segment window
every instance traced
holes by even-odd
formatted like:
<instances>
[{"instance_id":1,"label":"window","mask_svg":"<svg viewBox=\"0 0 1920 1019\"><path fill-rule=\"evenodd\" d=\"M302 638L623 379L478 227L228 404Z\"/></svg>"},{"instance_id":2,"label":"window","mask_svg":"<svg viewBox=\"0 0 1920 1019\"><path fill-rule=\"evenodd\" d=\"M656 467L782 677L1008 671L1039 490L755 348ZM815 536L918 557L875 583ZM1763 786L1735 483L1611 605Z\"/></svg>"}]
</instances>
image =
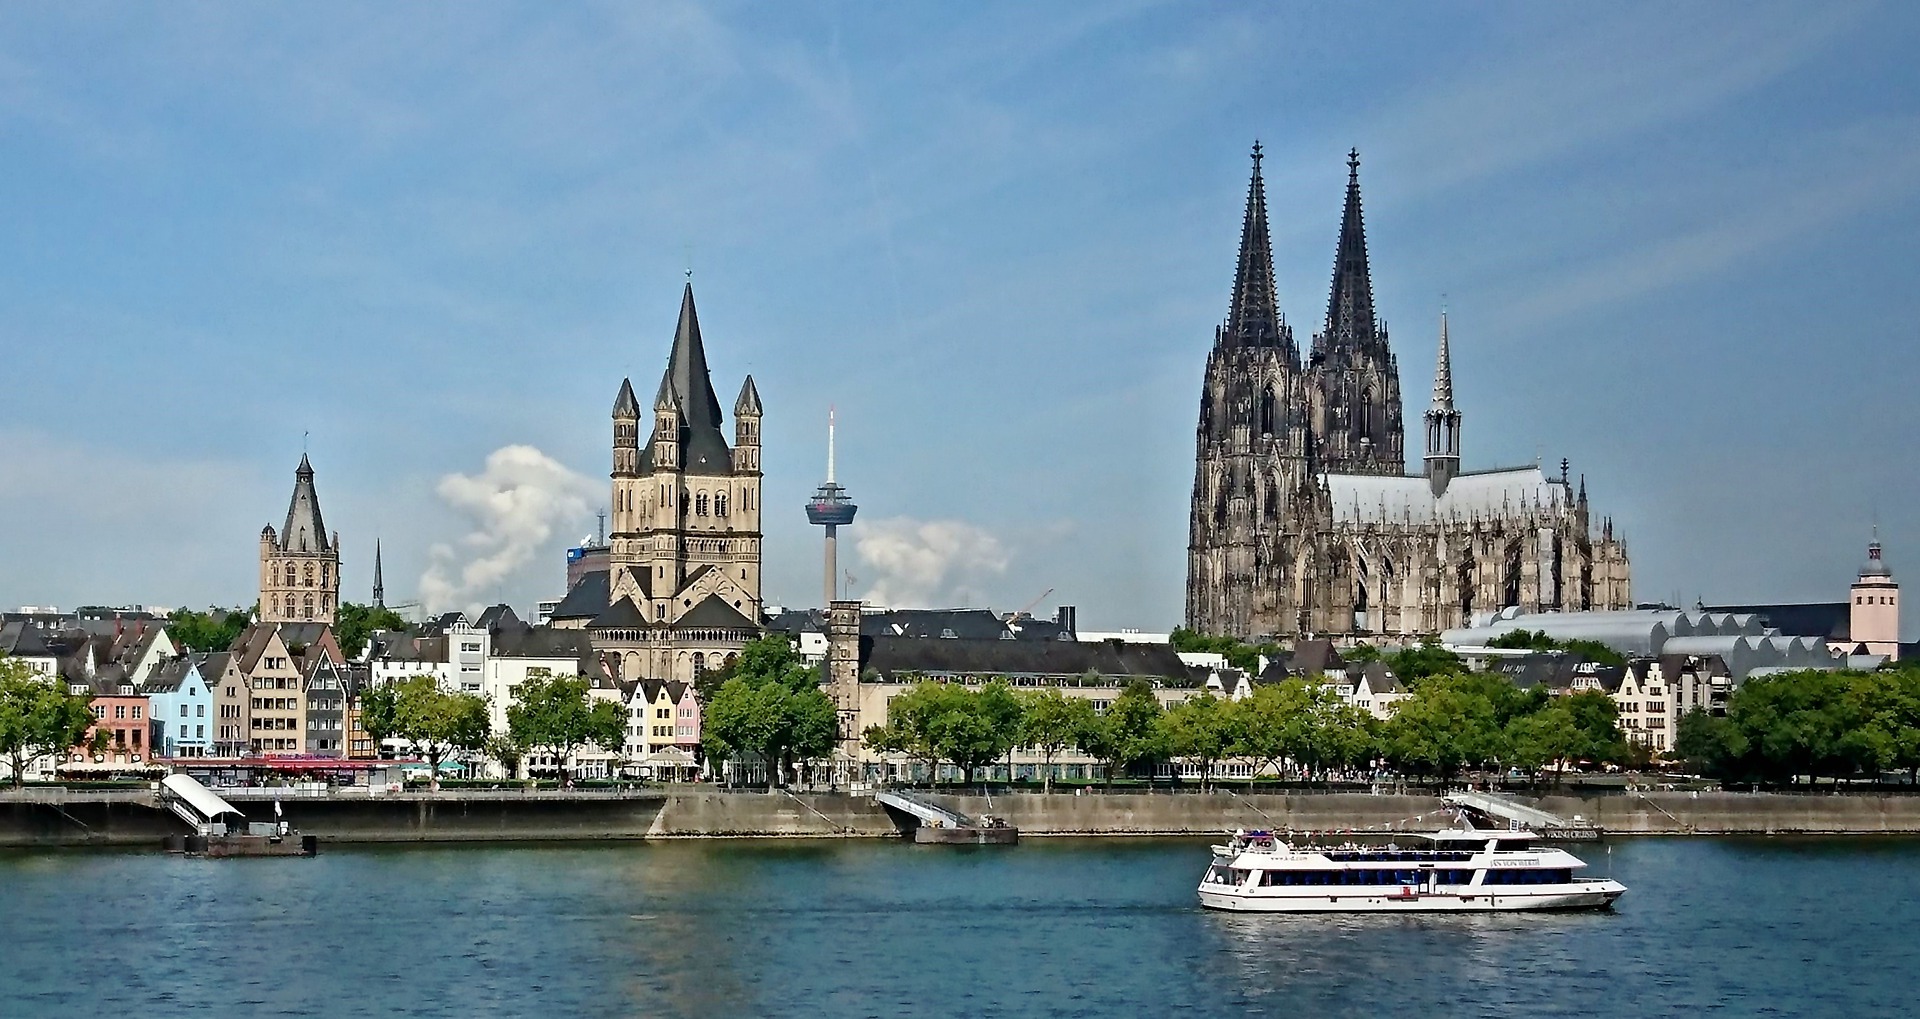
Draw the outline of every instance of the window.
<instances>
[{"instance_id":1,"label":"window","mask_svg":"<svg viewBox=\"0 0 1920 1019\"><path fill-rule=\"evenodd\" d=\"M289 562L284 569L285 586L291 587L296 584L296 567ZM291 609L291 599L288 600L289 612Z\"/></svg>"},{"instance_id":2,"label":"window","mask_svg":"<svg viewBox=\"0 0 1920 1019\"><path fill-rule=\"evenodd\" d=\"M668 708L657 708L655 714L655 718L668 719L672 717L672 711Z\"/></svg>"},{"instance_id":3,"label":"window","mask_svg":"<svg viewBox=\"0 0 1920 1019\"><path fill-rule=\"evenodd\" d=\"M126 705L116 705L114 709L114 717L117 719L126 719Z\"/></svg>"},{"instance_id":4,"label":"window","mask_svg":"<svg viewBox=\"0 0 1920 1019\"><path fill-rule=\"evenodd\" d=\"M715 495L714 508L715 515L724 517L728 515L728 497L724 494Z\"/></svg>"},{"instance_id":5,"label":"window","mask_svg":"<svg viewBox=\"0 0 1920 1019\"><path fill-rule=\"evenodd\" d=\"M320 568L320 583L322 587L328 586L330 575L330 566L327 564L322 564Z\"/></svg>"},{"instance_id":6,"label":"window","mask_svg":"<svg viewBox=\"0 0 1920 1019\"><path fill-rule=\"evenodd\" d=\"M188 705L184 704L180 704L180 717L184 718L189 716Z\"/></svg>"}]
</instances>

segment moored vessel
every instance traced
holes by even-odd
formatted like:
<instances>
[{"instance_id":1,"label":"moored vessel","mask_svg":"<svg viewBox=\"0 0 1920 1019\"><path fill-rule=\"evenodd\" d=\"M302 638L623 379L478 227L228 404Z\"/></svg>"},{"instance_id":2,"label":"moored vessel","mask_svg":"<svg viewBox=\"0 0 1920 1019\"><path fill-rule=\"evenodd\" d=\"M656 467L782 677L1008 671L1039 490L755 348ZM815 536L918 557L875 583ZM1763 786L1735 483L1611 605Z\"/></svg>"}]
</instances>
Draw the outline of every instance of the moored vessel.
<instances>
[{"instance_id":1,"label":"moored vessel","mask_svg":"<svg viewBox=\"0 0 1920 1019\"><path fill-rule=\"evenodd\" d=\"M1214 846L1212 861L1197 891L1204 907L1241 912L1470 912L1603 909L1611 906L1627 889L1609 878L1581 878L1574 875L1587 864L1561 848L1540 845L1530 830L1492 831L1466 827L1423 833L1396 832L1391 835L1351 836L1337 845L1265 831L1236 831L1227 843Z\"/></svg>"}]
</instances>

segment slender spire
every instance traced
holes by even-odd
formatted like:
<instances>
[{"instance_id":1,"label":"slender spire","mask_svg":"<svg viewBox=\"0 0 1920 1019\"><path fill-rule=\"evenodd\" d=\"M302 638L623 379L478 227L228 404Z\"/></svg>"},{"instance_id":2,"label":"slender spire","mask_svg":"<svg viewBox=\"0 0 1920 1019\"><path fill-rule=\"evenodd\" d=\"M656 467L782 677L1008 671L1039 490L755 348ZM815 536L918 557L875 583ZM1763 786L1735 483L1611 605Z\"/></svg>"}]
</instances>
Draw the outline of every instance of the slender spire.
<instances>
[{"instance_id":1,"label":"slender spire","mask_svg":"<svg viewBox=\"0 0 1920 1019\"><path fill-rule=\"evenodd\" d=\"M1433 391L1432 404L1433 409L1439 411L1450 411L1454 409L1449 335L1447 313L1443 310L1441 316L1440 335Z\"/></svg>"},{"instance_id":2,"label":"slender spire","mask_svg":"<svg viewBox=\"0 0 1920 1019\"><path fill-rule=\"evenodd\" d=\"M685 286L671 354L655 403L656 410L675 409L682 415L683 431L682 469L692 474L723 474L730 470L731 454L721 430L722 413L711 382L690 281Z\"/></svg>"},{"instance_id":3,"label":"slender spire","mask_svg":"<svg viewBox=\"0 0 1920 1019\"><path fill-rule=\"evenodd\" d=\"M1278 308L1270 236L1261 170L1262 148L1257 140L1252 149L1253 168L1249 187L1230 313L1222 337L1227 344L1238 346L1286 346L1292 358L1291 338L1285 329Z\"/></svg>"},{"instance_id":4,"label":"slender spire","mask_svg":"<svg viewBox=\"0 0 1920 1019\"><path fill-rule=\"evenodd\" d=\"M381 546L378 537L376 543L376 552L373 573L372 597L374 608L384 608L384 590L382 566Z\"/></svg>"},{"instance_id":5,"label":"slender spire","mask_svg":"<svg viewBox=\"0 0 1920 1019\"><path fill-rule=\"evenodd\" d=\"M1349 178L1333 274L1323 343L1324 347L1349 349L1371 342L1376 328L1358 174L1359 158L1356 150L1350 150L1348 162Z\"/></svg>"},{"instance_id":6,"label":"slender spire","mask_svg":"<svg viewBox=\"0 0 1920 1019\"><path fill-rule=\"evenodd\" d=\"M631 384L630 378L624 378L612 411L612 417L616 419L636 419L640 416L636 397Z\"/></svg>"}]
</instances>

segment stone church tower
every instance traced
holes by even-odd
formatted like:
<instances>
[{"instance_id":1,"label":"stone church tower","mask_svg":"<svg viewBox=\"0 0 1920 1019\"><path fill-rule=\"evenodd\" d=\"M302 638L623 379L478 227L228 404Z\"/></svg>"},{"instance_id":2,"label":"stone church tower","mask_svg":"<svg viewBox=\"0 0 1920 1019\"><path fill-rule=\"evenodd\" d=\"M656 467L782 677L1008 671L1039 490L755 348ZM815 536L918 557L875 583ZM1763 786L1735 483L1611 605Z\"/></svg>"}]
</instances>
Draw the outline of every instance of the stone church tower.
<instances>
[{"instance_id":1,"label":"stone church tower","mask_svg":"<svg viewBox=\"0 0 1920 1019\"><path fill-rule=\"evenodd\" d=\"M612 495L607 609L587 624L594 647L619 665L619 678L691 681L702 670L719 667L761 631L761 403L751 375L746 378L734 404L733 444L724 435L721 408L712 387L691 288L687 284L666 371L654 395L646 433L640 431L643 414L630 380L623 380L613 408Z\"/></svg>"},{"instance_id":2,"label":"stone church tower","mask_svg":"<svg viewBox=\"0 0 1920 1019\"><path fill-rule=\"evenodd\" d=\"M1360 200L1357 151L1349 154L1347 189L1326 316L1304 364L1278 304L1257 144L1231 305L1208 356L1196 435L1196 472L1192 491L1186 624L1197 631L1246 639L1313 634L1418 635L1468 625L1474 615L1513 605L1532 611L1630 608L1630 580L1625 545L1614 538L1610 520L1592 535L1584 477L1576 494L1566 469L1551 478L1536 464L1519 468L1461 471L1461 413L1453 403L1451 342L1442 315L1432 402L1425 414L1423 473L1406 474L1403 417L1397 361L1375 312Z\"/></svg>"},{"instance_id":3,"label":"stone church tower","mask_svg":"<svg viewBox=\"0 0 1920 1019\"><path fill-rule=\"evenodd\" d=\"M277 534L270 524L261 531L259 548L260 576L259 622L267 623L300 622L334 623L338 607L340 546L338 533L327 535L314 485L314 472L304 453L296 472L296 481L284 526Z\"/></svg>"}]
</instances>

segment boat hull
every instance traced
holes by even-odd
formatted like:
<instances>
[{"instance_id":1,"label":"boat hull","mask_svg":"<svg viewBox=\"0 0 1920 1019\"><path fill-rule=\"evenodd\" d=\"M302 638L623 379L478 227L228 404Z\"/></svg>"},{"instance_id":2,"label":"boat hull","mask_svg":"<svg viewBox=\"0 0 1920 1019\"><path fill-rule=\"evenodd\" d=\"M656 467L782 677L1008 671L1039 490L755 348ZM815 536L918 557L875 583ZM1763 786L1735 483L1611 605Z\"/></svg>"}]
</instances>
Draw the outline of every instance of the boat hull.
<instances>
[{"instance_id":1,"label":"boat hull","mask_svg":"<svg viewBox=\"0 0 1920 1019\"><path fill-rule=\"evenodd\" d=\"M1248 894L1244 890L1203 885L1198 892L1203 907L1227 912L1293 913L1458 913L1595 910L1608 908L1627 890L1613 881L1595 881L1554 888L1536 888L1489 894L1477 891L1472 894L1437 892L1409 894Z\"/></svg>"}]
</instances>

